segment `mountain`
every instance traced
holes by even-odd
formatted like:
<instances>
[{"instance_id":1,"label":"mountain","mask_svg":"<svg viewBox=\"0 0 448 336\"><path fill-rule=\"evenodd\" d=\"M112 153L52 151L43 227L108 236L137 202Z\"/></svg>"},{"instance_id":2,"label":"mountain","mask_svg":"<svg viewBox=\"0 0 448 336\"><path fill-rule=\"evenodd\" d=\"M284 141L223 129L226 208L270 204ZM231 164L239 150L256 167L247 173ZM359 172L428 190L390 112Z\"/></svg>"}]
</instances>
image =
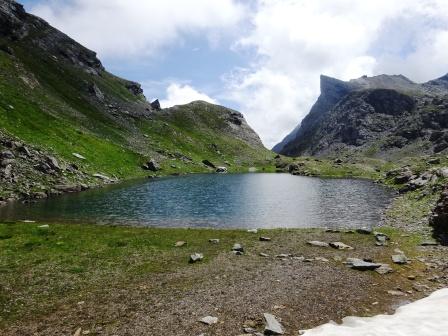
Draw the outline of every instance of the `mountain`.
<instances>
[{"instance_id":1,"label":"mountain","mask_svg":"<svg viewBox=\"0 0 448 336\"><path fill-rule=\"evenodd\" d=\"M286 144L287 144L295 138L300 128L301 124L299 123L289 134L285 136L281 142L275 145L272 149L275 153L279 153L282 151Z\"/></svg>"},{"instance_id":2,"label":"mountain","mask_svg":"<svg viewBox=\"0 0 448 336\"><path fill-rule=\"evenodd\" d=\"M445 152L448 147L448 75L422 84L418 84L401 75L381 75L372 77L365 76L349 81L344 81L321 75L321 93L318 99L302 122L294 137L282 143L279 153L290 156L310 155L321 156L350 155L359 155L386 158Z\"/></svg>"},{"instance_id":3,"label":"mountain","mask_svg":"<svg viewBox=\"0 0 448 336\"><path fill-rule=\"evenodd\" d=\"M94 52L84 47L43 20L27 13L21 5L11 0L1 0L0 6L0 203L7 199L14 198L44 197L64 191L78 190L111 181L148 175L148 160L160 167L163 174L206 171L211 169L203 164L204 160L236 170L266 165L273 155L263 145L258 136L248 125L241 113L202 101L162 110L156 101L152 105L147 101L139 84L113 75L106 70Z\"/></svg>"}]
</instances>

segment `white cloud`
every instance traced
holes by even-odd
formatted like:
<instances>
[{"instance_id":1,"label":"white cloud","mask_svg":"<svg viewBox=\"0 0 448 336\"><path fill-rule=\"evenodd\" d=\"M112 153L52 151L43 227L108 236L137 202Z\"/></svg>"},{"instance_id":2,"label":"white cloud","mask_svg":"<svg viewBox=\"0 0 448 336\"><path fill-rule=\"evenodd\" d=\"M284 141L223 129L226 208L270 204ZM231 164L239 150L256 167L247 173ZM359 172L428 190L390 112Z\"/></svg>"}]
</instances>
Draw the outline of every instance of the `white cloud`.
<instances>
[{"instance_id":1,"label":"white cloud","mask_svg":"<svg viewBox=\"0 0 448 336\"><path fill-rule=\"evenodd\" d=\"M267 146L272 146L290 131L307 113L319 94L319 75L324 74L347 80L365 75L374 75L382 73L401 73L419 81L432 79L448 72L448 1L442 0L321 0L317 1L295 0L259 0L257 9L252 18L253 29L236 43L236 49L254 49L259 57L246 69L240 70L225 78L229 96L239 103L249 122L259 133Z\"/></svg>"},{"instance_id":2,"label":"white cloud","mask_svg":"<svg viewBox=\"0 0 448 336\"><path fill-rule=\"evenodd\" d=\"M185 34L198 34L204 32L209 35L212 43L219 43L220 34L228 34L243 18L245 14L245 7L234 0L162 0L76 0L64 1L50 0L32 7L31 12L47 20L53 25L88 47L96 51L103 57L137 57L154 55L163 48L178 43Z\"/></svg>"},{"instance_id":3,"label":"white cloud","mask_svg":"<svg viewBox=\"0 0 448 336\"><path fill-rule=\"evenodd\" d=\"M166 92L166 98L160 101L162 108L173 107L171 106L191 103L189 102L200 100L215 104L218 104L218 102L204 93L198 91L194 88L186 84L182 84L172 83L167 87Z\"/></svg>"}]
</instances>

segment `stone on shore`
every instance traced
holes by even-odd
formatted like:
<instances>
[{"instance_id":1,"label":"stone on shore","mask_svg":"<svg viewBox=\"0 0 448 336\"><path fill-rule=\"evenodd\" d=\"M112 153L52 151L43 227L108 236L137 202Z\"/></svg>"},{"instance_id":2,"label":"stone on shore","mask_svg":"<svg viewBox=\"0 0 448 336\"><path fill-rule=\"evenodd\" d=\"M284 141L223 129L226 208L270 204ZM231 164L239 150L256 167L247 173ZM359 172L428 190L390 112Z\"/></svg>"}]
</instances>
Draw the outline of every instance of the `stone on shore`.
<instances>
[{"instance_id":1,"label":"stone on shore","mask_svg":"<svg viewBox=\"0 0 448 336\"><path fill-rule=\"evenodd\" d=\"M408 261L407 257L403 254L395 254L397 255L392 255L392 261L397 264L407 264L408 262Z\"/></svg>"},{"instance_id":2,"label":"stone on shore","mask_svg":"<svg viewBox=\"0 0 448 336\"><path fill-rule=\"evenodd\" d=\"M369 235L372 233L372 230L368 228L363 227L365 228L360 228L356 229L356 232L360 234L364 234Z\"/></svg>"},{"instance_id":3,"label":"stone on shore","mask_svg":"<svg viewBox=\"0 0 448 336\"><path fill-rule=\"evenodd\" d=\"M241 244L237 243L235 243L232 248L232 251L236 252L240 252L242 253L244 252L244 248Z\"/></svg>"},{"instance_id":4,"label":"stone on shore","mask_svg":"<svg viewBox=\"0 0 448 336\"><path fill-rule=\"evenodd\" d=\"M312 246L325 247L329 247L329 244L325 242L317 241L307 241L307 244Z\"/></svg>"},{"instance_id":5,"label":"stone on shore","mask_svg":"<svg viewBox=\"0 0 448 336\"><path fill-rule=\"evenodd\" d=\"M218 322L218 318L217 317L209 316L205 316L207 317L203 317L200 321L202 323L208 325L216 324Z\"/></svg>"},{"instance_id":6,"label":"stone on shore","mask_svg":"<svg viewBox=\"0 0 448 336\"><path fill-rule=\"evenodd\" d=\"M383 265L381 264L371 262L367 262L361 259L355 258L348 258L346 262L352 269L363 271L370 270L375 270L380 267Z\"/></svg>"},{"instance_id":7,"label":"stone on shore","mask_svg":"<svg viewBox=\"0 0 448 336\"><path fill-rule=\"evenodd\" d=\"M333 242L329 243L329 246L336 249L345 250L351 250L355 249L353 247L346 244L342 242Z\"/></svg>"},{"instance_id":8,"label":"stone on shore","mask_svg":"<svg viewBox=\"0 0 448 336\"><path fill-rule=\"evenodd\" d=\"M266 241L264 242L271 241L271 238L267 237L260 237L259 240L262 241Z\"/></svg>"},{"instance_id":9,"label":"stone on shore","mask_svg":"<svg viewBox=\"0 0 448 336\"><path fill-rule=\"evenodd\" d=\"M191 255L190 256L190 260L189 262L191 263L195 263L203 260L204 257L202 253L195 253Z\"/></svg>"},{"instance_id":10,"label":"stone on shore","mask_svg":"<svg viewBox=\"0 0 448 336\"><path fill-rule=\"evenodd\" d=\"M264 330L265 335L280 335L284 334L284 331L282 326L273 315L268 313L263 313L264 317L266 321L265 332Z\"/></svg>"}]
</instances>

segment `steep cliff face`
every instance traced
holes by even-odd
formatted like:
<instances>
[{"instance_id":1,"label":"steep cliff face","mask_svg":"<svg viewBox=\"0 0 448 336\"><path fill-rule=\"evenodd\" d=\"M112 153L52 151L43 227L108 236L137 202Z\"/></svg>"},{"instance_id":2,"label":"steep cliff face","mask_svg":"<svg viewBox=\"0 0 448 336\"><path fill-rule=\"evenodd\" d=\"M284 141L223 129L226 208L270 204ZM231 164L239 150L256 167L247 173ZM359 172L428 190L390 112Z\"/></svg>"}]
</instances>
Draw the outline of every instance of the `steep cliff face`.
<instances>
[{"instance_id":1,"label":"steep cliff face","mask_svg":"<svg viewBox=\"0 0 448 336\"><path fill-rule=\"evenodd\" d=\"M381 75L374 77L363 77L345 82L321 76L321 94L308 115L302 122L295 138L284 145L280 153L291 156L306 155L332 155L355 154L370 156L391 157L405 155L443 152L448 146L448 132L446 119L448 115L448 75L424 84L417 84L400 75L396 76Z\"/></svg>"},{"instance_id":2,"label":"steep cliff face","mask_svg":"<svg viewBox=\"0 0 448 336\"><path fill-rule=\"evenodd\" d=\"M147 102L140 85L113 75L106 70L94 52L81 45L40 18L26 13L21 5L11 0L2 0L0 4L0 156L5 151L6 158L0 158L0 203L9 198L43 196L58 193L56 186L65 186L67 190L76 190L108 181L101 176L116 180L149 174L142 168L149 159L156 160L164 174L188 172L207 171L202 161L206 159L224 167L228 163L230 171L250 166L264 165L272 155L262 144L256 133L249 127L241 114L229 109L201 102L161 110L159 105ZM53 157L59 168L51 169L52 161Z\"/></svg>"}]
</instances>

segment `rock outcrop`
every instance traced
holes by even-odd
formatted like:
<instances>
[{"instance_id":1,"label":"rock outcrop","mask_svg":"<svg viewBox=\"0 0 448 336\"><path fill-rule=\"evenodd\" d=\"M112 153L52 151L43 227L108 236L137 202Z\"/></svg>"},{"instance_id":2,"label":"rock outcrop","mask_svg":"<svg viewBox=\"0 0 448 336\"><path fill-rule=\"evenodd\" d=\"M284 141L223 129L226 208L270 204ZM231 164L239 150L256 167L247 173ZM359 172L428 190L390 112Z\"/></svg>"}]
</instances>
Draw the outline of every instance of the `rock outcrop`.
<instances>
[{"instance_id":1,"label":"rock outcrop","mask_svg":"<svg viewBox=\"0 0 448 336\"><path fill-rule=\"evenodd\" d=\"M430 224L434 230L434 235L437 239L441 241L441 244L448 245L448 186L446 186L441 195L436 206L431 215L430 220Z\"/></svg>"}]
</instances>

